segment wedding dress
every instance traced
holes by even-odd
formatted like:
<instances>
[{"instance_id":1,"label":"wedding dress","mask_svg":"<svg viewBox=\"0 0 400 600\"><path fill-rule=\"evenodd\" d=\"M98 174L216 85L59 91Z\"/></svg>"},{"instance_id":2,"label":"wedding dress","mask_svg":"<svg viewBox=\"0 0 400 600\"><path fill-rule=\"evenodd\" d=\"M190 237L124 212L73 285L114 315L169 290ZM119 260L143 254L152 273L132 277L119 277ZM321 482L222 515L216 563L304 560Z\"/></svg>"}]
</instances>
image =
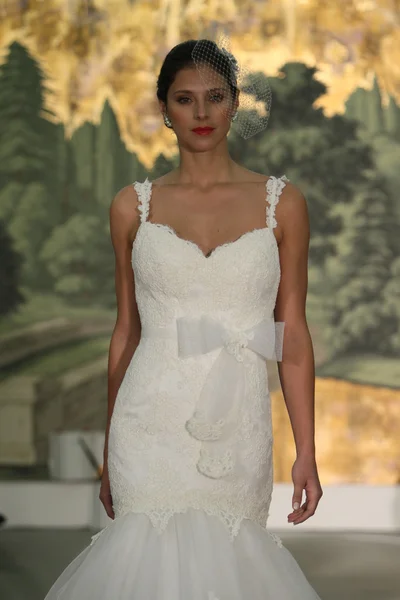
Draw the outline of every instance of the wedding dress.
<instances>
[{"instance_id":1,"label":"wedding dress","mask_svg":"<svg viewBox=\"0 0 400 600\"><path fill-rule=\"evenodd\" d=\"M280 278L279 248L272 229L276 228L275 208L288 179L272 177L266 183L266 225L219 246L206 256L194 242L183 239L169 226L148 220L153 185L148 179L133 184L138 196L141 222L132 246L132 265L135 276L135 293L142 326L141 338L118 391L110 426L108 465L115 517L65 569L44 600L320 600L290 552L286 549L279 537L268 530L267 524L273 487L273 443L270 396L266 361L282 359L284 322L274 322L274 310Z\"/></svg>"}]
</instances>

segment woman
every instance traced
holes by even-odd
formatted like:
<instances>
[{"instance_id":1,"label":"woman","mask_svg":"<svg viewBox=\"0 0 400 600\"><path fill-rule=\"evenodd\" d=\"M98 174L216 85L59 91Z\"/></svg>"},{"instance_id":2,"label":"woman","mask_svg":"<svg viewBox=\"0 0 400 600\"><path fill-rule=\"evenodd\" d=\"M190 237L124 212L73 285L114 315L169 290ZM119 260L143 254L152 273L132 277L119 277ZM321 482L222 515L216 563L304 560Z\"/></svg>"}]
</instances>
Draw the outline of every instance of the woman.
<instances>
[{"instance_id":1,"label":"woman","mask_svg":"<svg viewBox=\"0 0 400 600\"><path fill-rule=\"evenodd\" d=\"M165 59L159 76L157 94L166 125L176 133L180 154L179 168L154 181L138 182L119 191L110 208L111 235L115 252L118 313L109 352L109 411L100 499L112 521L62 573L46 600L318 600L318 596L281 540L266 529L272 490L272 426L266 359L278 359L280 377L298 454L292 470L294 484L293 509L288 516L289 523L300 524L312 516L322 495L315 459L313 399L314 379L313 351L305 315L309 229L306 201L300 191L284 177L268 177L245 169L230 158L226 138L240 102L232 66L235 60L211 41L203 40L202 72L193 58L197 42L192 40L175 46ZM210 90L210 79L219 84ZM300 506L304 489L307 497Z\"/></svg>"}]
</instances>

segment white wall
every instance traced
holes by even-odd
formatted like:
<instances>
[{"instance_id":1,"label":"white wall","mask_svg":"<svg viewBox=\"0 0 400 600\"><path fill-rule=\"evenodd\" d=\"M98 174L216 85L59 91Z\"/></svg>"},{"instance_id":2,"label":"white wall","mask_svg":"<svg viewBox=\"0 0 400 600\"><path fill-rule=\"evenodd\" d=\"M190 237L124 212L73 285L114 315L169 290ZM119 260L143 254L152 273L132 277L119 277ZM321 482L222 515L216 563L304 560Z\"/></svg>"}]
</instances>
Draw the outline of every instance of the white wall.
<instances>
[{"instance_id":1,"label":"white wall","mask_svg":"<svg viewBox=\"0 0 400 600\"><path fill-rule=\"evenodd\" d=\"M346 485L324 486L324 494L314 516L296 527L287 523L287 516L291 511L291 500L294 486L287 484L275 484L268 526L272 529L284 530L290 528L294 531L332 530L357 531L400 532L400 486L382 486ZM0 481L0 511L8 517L8 526L47 527L87 527L100 528L106 525L109 520L98 498L99 490L98 482L87 481L83 482Z\"/></svg>"}]
</instances>

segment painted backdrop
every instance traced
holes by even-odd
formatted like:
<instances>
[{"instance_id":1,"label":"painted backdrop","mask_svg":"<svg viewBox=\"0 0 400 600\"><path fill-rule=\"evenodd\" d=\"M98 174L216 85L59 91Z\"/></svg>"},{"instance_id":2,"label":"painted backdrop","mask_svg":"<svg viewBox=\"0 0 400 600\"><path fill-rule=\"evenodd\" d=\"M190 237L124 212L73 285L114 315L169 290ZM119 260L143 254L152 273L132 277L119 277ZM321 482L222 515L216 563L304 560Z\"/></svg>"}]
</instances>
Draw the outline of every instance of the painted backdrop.
<instances>
[{"instance_id":1,"label":"painted backdrop","mask_svg":"<svg viewBox=\"0 0 400 600\"><path fill-rule=\"evenodd\" d=\"M314 343L316 366L316 405L317 457L322 482L398 483L400 479L400 360L400 233L399 229L400 145L400 32L395 0L269 0L203 0L64 0L0 1L0 465L9 469L46 467L48 433L55 430L104 428L106 416L106 378L108 345L115 318L114 259L109 235L108 210L114 194L132 181L158 177L178 164L175 135L162 124L155 93L156 77L165 53L181 40L215 34L220 26L231 35L232 50L251 71L260 71L269 79L273 94L271 118L267 129L245 143L232 131L228 137L232 156L247 167L265 174L285 175L303 190L308 203L311 226L307 315ZM275 480L289 482L294 446L276 371L271 367L275 440Z\"/></svg>"}]
</instances>

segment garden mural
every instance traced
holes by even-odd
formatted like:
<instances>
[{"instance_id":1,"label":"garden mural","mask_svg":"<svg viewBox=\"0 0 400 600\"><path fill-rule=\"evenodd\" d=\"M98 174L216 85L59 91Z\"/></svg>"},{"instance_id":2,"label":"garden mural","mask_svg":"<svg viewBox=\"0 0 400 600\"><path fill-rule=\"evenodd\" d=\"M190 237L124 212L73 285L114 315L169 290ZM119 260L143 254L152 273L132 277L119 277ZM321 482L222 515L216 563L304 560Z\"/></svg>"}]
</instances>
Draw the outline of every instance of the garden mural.
<instances>
[{"instance_id":1,"label":"garden mural","mask_svg":"<svg viewBox=\"0 0 400 600\"><path fill-rule=\"evenodd\" d=\"M307 317L314 344L316 367L316 443L320 475L322 483L351 482L393 484L400 483L400 227L400 166L400 50L399 5L393 0L337 0L329 4L321 0L136 0L64 0L0 1L0 464L10 474L29 468L45 473L48 456L48 434L52 431L104 428L106 420L108 346L115 320L114 257L109 232L109 206L118 189L137 180L155 179L176 166L178 158L175 136L162 122L155 91L158 71L169 48L183 40L214 36L219 29L231 35L231 50L253 72L262 71L272 87L272 108L268 128L244 143L232 129L228 141L232 157L253 171L286 176L303 191L308 203L311 231ZM270 364L273 389L276 481L289 481L294 445L275 366Z\"/></svg>"}]
</instances>

